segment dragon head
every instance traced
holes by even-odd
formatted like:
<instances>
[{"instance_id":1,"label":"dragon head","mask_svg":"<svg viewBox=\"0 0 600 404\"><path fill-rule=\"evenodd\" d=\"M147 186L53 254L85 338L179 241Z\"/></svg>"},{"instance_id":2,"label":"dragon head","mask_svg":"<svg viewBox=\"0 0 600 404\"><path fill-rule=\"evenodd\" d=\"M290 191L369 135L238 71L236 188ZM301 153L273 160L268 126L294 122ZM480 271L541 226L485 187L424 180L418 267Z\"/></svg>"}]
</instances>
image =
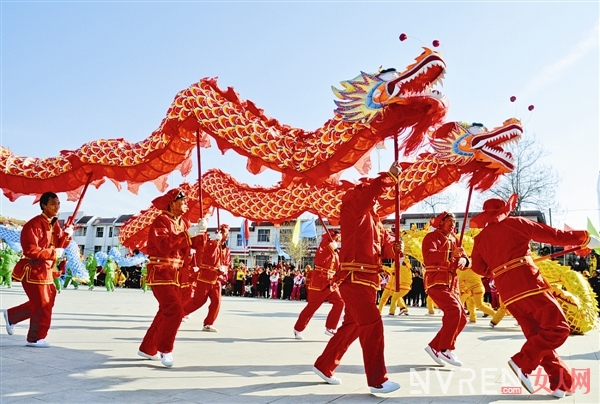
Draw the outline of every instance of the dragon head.
<instances>
[{"instance_id":1,"label":"dragon head","mask_svg":"<svg viewBox=\"0 0 600 404\"><path fill-rule=\"evenodd\" d=\"M371 74L363 72L353 79L341 82L344 89L340 90L332 86L332 90L339 99L335 101L337 108L335 112L341 115L345 121L354 122L369 123L382 113L385 106L393 104L408 104L412 97L429 97L442 98L440 93L431 88L443 79L446 65L440 54L425 47L424 52L409 66L401 73L392 68L386 69L380 69L378 73Z\"/></svg>"},{"instance_id":2,"label":"dragon head","mask_svg":"<svg viewBox=\"0 0 600 404\"><path fill-rule=\"evenodd\" d=\"M471 176L469 184L480 191L490 188L500 175L512 172L515 167L512 154L502 147L519 140L523 131L519 119L512 118L505 121L502 125L490 130L479 124L466 124L454 122L450 122L443 125L431 134L435 160L440 164L456 166L459 172Z\"/></svg>"},{"instance_id":3,"label":"dragon head","mask_svg":"<svg viewBox=\"0 0 600 404\"><path fill-rule=\"evenodd\" d=\"M393 69L384 69L374 74L363 73L351 80L341 82L343 89L332 88L333 92L340 99L335 101L337 107L335 111L341 120L356 125L370 128L373 132L389 137L407 131L400 146L406 156L418 149L428 129L441 123L446 112L447 107L444 99L437 90L433 90L433 86L442 81L445 73L445 63L440 54L424 47L424 52L409 66L401 73Z\"/></svg>"}]
</instances>

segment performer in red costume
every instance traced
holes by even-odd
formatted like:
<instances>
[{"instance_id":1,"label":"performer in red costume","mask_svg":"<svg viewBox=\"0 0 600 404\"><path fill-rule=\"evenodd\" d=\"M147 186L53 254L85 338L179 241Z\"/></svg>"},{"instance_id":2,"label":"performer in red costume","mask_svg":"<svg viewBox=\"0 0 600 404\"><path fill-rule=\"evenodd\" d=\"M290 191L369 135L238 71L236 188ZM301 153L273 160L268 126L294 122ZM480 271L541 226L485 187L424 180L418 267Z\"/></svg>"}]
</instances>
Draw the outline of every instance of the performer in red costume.
<instances>
[{"instance_id":1,"label":"performer in red costume","mask_svg":"<svg viewBox=\"0 0 600 404\"><path fill-rule=\"evenodd\" d=\"M138 355L151 360L161 360L162 364L167 367L173 366L173 357L172 353L176 335L184 314L180 287L184 260L189 254L190 247L193 243L192 237L206 231L206 222L203 218L198 225L190 228L190 223L181 217L187 210L186 196L180 190L176 188L153 200L152 204L158 209L162 211L150 227L147 246L149 261L147 267L147 282L159 304L158 311L139 348Z\"/></svg>"},{"instance_id":2,"label":"performer in red costume","mask_svg":"<svg viewBox=\"0 0 600 404\"><path fill-rule=\"evenodd\" d=\"M307 304L300 314L297 321L294 326L294 335L296 339L303 339L301 332L305 329L310 320L318 308L327 300L332 306L325 323L325 335L332 336L335 334L340 317L344 308L344 303L339 292L337 285L333 284L332 280L339 268L339 257L337 251L340 240L340 230L335 230L330 233L324 233L320 244L316 251L314 259L315 267L307 281L306 288L309 290L307 298Z\"/></svg>"},{"instance_id":3,"label":"performer in red costume","mask_svg":"<svg viewBox=\"0 0 600 404\"><path fill-rule=\"evenodd\" d=\"M442 326L434 338L425 349L435 362L443 366L447 363L457 366L462 366L462 362L454 355L455 343L458 335L465 326L467 321L464 309L460 301L460 296L458 292L456 270L465 268L469 262L463 248L458 246L454 234L456 222L453 213L443 212L431 221L431 225L435 230L424 237L422 245L423 260L426 268L425 273L424 284L426 293L443 312Z\"/></svg>"},{"instance_id":4,"label":"performer in red costume","mask_svg":"<svg viewBox=\"0 0 600 404\"><path fill-rule=\"evenodd\" d=\"M470 224L471 228L483 228L480 234L476 236L472 256L474 271L483 276L493 277L495 285L503 302L519 324L526 338L526 342L518 353L509 360L509 365L519 378L522 384L531 394L535 391L529 376L540 364L547 373L553 396L560 398L571 393L573 380L569 369L557 354L555 350L563 344L570 332L568 323L558 303L550 293L550 286L541 275L531 256L530 240L557 245L588 245L591 249L600 246L600 239L589 235L587 231L563 231L520 217L507 217L516 205L517 195L513 194L506 203L503 199L489 199L484 204L482 213L472 218Z\"/></svg>"},{"instance_id":5,"label":"performer in red costume","mask_svg":"<svg viewBox=\"0 0 600 404\"><path fill-rule=\"evenodd\" d=\"M195 240L194 245L197 252L197 256L201 257L197 274L196 285L192 293L193 297L184 303L184 314L188 315L204 305L209 298L211 301L207 315L204 320L203 331L214 332L218 331L213 325L218 315L221 301L221 284L220 279L222 274L226 274L231 264L231 259L230 250L227 244L229 233L229 227L226 223L217 228L216 239L210 239L206 233Z\"/></svg>"},{"instance_id":6,"label":"performer in red costume","mask_svg":"<svg viewBox=\"0 0 600 404\"><path fill-rule=\"evenodd\" d=\"M313 371L329 384L340 384L341 380L333 375L348 347L359 337L362 349L366 376L371 393L388 393L400 388L399 384L388 380L384 357L384 337L381 316L375 304L380 281L379 273L382 269L382 259L395 258L397 252L403 249L402 241L396 242L392 234L386 230L376 212L377 198L396 184L400 170L399 166L395 161L387 172L374 179L363 179L361 183L346 192L342 199L340 217L342 245L340 252L341 267L335 282L340 284L339 290L346 306L344 320L341 326L328 343L324 351L314 364Z\"/></svg>"},{"instance_id":7,"label":"performer in red costume","mask_svg":"<svg viewBox=\"0 0 600 404\"><path fill-rule=\"evenodd\" d=\"M29 300L25 303L9 309L4 312L7 334L12 335L14 331L14 325L29 318L30 324L27 336L27 346L34 347L47 347L51 345L45 340L51 324L52 311L57 293L52 273L56 265L56 261L63 255L65 247L70 243L74 228L70 226L63 231L57 222L57 217L60 207L60 202L56 194L47 191L40 197L40 205L42 213L28 221L23 227L20 238L21 245L23 249L23 257L16 265L13 271L13 277L21 282L24 290Z\"/></svg>"}]
</instances>

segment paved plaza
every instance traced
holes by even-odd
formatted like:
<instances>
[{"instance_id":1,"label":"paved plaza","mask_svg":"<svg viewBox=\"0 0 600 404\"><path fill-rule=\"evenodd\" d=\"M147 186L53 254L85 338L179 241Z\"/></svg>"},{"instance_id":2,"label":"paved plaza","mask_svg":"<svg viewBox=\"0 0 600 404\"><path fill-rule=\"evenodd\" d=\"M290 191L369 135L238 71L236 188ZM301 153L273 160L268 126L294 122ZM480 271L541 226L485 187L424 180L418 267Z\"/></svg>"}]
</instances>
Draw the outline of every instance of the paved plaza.
<instances>
[{"instance_id":1,"label":"paved plaza","mask_svg":"<svg viewBox=\"0 0 600 404\"><path fill-rule=\"evenodd\" d=\"M47 340L53 345L48 349L25 347L28 322L17 324L13 337L6 335L2 316L0 332L0 403L358 403L478 403L529 402L600 403L600 335L597 329L583 336L571 336L558 352L569 366L578 371L578 386L574 395L558 400L543 390L543 373L539 375L538 391L534 394L513 394L519 387L506 363L525 341L513 317L506 317L496 329L489 328L487 319L479 318L477 323L468 324L458 339L456 353L464 363L463 368L437 367L423 349L440 326L441 314L427 317L425 308L411 308L409 316L387 316L387 306L384 310L386 362L390 380L401 383L402 389L387 395L374 396L369 393L363 368L361 351L358 340L351 346L335 374L344 382L340 385L328 385L312 372L312 365L329 340L324 333L324 320L330 306L323 305L309 324L302 341L293 339L292 326L306 302L234 297L224 297L217 323L218 333L201 332L202 322L207 309L203 307L181 326L175 344L173 369L164 368L160 362L145 360L137 356L138 346L156 311L157 304L151 292L131 289L118 289L111 293L100 287L90 292L84 285L75 291L72 286L57 296L52 326ZM25 301L26 297L18 282L10 289L0 287L0 308L5 309Z\"/></svg>"}]
</instances>

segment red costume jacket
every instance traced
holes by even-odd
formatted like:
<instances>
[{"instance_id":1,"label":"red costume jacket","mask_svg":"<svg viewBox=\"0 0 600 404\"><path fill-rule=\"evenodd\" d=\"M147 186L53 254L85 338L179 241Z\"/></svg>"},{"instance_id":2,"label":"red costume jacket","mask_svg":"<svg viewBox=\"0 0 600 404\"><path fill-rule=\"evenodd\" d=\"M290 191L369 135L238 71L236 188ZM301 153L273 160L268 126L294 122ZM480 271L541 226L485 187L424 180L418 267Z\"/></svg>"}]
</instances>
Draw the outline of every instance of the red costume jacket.
<instances>
[{"instance_id":1,"label":"red costume jacket","mask_svg":"<svg viewBox=\"0 0 600 404\"><path fill-rule=\"evenodd\" d=\"M330 281L339 269L339 257L337 251L331 247L331 243L332 241L328 235L324 235L319 246L316 251L314 259L315 269L309 273L311 277L307 276L307 285L308 289L322 291L330 287Z\"/></svg>"},{"instance_id":2,"label":"red costume jacket","mask_svg":"<svg viewBox=\"0 0 600 404\"><path fill-rule=\"evenodd\" d=\"M452 250L456 248L457 242L454 234L444 235L438 228L436 230L426 235L423 240L422 247L423 257L425 268L424 284L425 290L433 286L440 285L445 285L455 289L456 285L454 281L456 277L456 264L458 260L451 257Z\"/></svg>"},{"instance_id":3,"label":"red costume jacket","mask_svg":"<svg viewBox=\"0 0 600 404\"><path fill-rule=\"evenodd\" d=\"M154 221L150 227L147 246L147 252L150 257L147 267L147 285L180 285L180 280L179 269L183 267L185 258L189 255L189 249L192 244L192 240L186 230L191 226L189 222L180 217L176 219L169 211L163 211Z\"/></svg>"},{"instance_id":4,"label":"red costume jacket","mask_svg":"<svg viewBox=\"0 0 600 404\"><path fill-rule=\"evenodd\" d=\"M472 257L472 269L480 275L494 278L495 285L503 301L506 306L525 297L541 293L549 289L549 285L542 277L531 256L529 245L531 240L556 245L583 245L589 243L589 235L587 231L562 231L543 224L519 217L509 217L499 222L488 224L475 239ZM500 240L502 245L497 245Z\"/></svg>"},{"instance_id":5,"label":"red costume jacket","mask_svg":"<svg viewBox=\"0 0 600 404\"><path fill-rule=\"evenodd\" d=\"M230 248L218 240L210 240L207 234L203 234L194 239L194 246L201 259L198 264L199 270L197 276L197 281L213 284L217 282L221 273L221 267L224 266L229 269L231 262Z\"/></svg>"},{"instance_id":6,"label":"red costume jacket","mask_svg":"<svg viewBox=\"0 0 600 404\"><path fill-rule=\"evenodd\" d=\"M395 185L395 179L388 174L383 174L378 177L364 182L346 192L342 199L342 206L340 214L340 228L342 240L342 246L340 252L341 265L339 278L344 279L350 275L350 282L370 286L378 290L380 282L379 272L382 265L382 259L395 259L395 237L384 228L374 209L375 202L388 188Z\"/></svg>"},{"instance_id":7,"label":"red costume jacket","mask_svg":"<svg viewBox=\"0 0 600 404\"><path fill-rule=\"evenodd\" d=\"M18 262L13 271L13 277L21 282L25 278L28 283L37 284L53 284L53 277L52 273L55 268L57 258L55 248L65 248L71 240L70 236L63 232L56 220L52 225L52 218L49 218L42 213L28 221L23 227L20 238L21 245L23 249L23 258Z\"/></svg>"}]
</instances>

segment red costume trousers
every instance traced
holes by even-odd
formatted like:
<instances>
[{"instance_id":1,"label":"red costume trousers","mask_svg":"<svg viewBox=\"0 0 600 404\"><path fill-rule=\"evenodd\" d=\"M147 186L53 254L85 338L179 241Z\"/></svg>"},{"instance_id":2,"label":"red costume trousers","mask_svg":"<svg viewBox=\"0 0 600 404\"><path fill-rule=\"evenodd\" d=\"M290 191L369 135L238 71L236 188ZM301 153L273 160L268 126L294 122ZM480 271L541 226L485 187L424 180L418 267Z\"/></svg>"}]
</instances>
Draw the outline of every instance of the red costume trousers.
<instances>
[{"instance_id":1,"label":"red costume trousers","mask_svg":"<svg viewBox=\"0 0 600 404\"><path fill-rule=\"evenodd\" d=\"M209 307L209 314L208 314L204 324L208 324L212 325L214 323L205 323L211 316L211 305L214 311L216 308L216 312L212 321L214 322L220 306L220 283L211 284L205 282L197 281L196 286L193 291L193 297L184 304L184 310L185 316L196 311L206 303L209 297L211 298L211 303ZM218 298L218 301L216 307L214 305Z\"/></svg>"},{"instance_id":2,"label":"red costume trousers","mask_svg":"<svg viewBox=\"0 0 600 404\"><path fill-rule=\"evenodd\" d=\"M181 298L181 288L177 285L152 285L152 291L159 304L159 309L139 348L140 351L150 355L154 355L158 352L167 353L172 352L177 332L184 314Z\"/></svg>"},{"instance_id":3,"label":"red costume trousers","mask_svg":"<svg viewBox=\"0 0 600 404\"><path fill-rule=\"evenodd\" d=\"M30 318L30 324L27 339L28 342L34 342L46 338L51 324L51 317L56 295L56 289L54 284L32 284L23 279L22 284L24 290L29 300L25 303L7 310L8 319L11 324L16 324Z\"/></svg>"},{"instance_id":4,"label":"red costume trousers","mask_svg":"<svg viewBox=\"0 0 600 404\"><path fill-rule=\"evenodd\" d=\"M220 282L216 282L209 290L208 297L210 301L207 315L203 323L205 325L213 325L218 315L220 309L221 299L221 286Z\"/></svg>"},{"instance_id":5,"label":"red costume trousers","mask_svg":"<svg viewBox=\"0 0 600 404\"><path fill-rule=\"evenodd\" d=\"M570 333L570 328L561 309L555 299L546 293L541 293L524 298L509 305L510 312L518 322L526 338L526 342L518 353L511 358L524 374L531 374L540 364L549 377L550 387L553 391L558 388L564 391L570 390L572 386L572 376L568 368L554 350L564 343Z\"/></svg>"},{"instance_id":6,"label":"red costume trousers","mask_svg":"<svg viewBox=\"0 0 600 404\"><path fill-rule=\"evenodd\" d=\"M327 317L325 325L326 329L336 329L344 307L344 302L338 290L332 292L328 286L324 291L310 290L310 293L307 298L308 303L299 315L298 319L294 326L294 330L302 332L306 328L309 322L318 308L323 304L325 300L326 300L333 305Z\"/></svg>"},{"instance_id":7,"label":"red costume trousers","mask_svg":"<svg viewBox=\"0 0 600 404\"><path fill-rule=\"evenodd\" d=\"M350 345L358 338L360 342L363 354L363 359L368 386L378 386L388 380L384 357L384 344L383 323L379 312L375 304L376 298L376 290L372 287L345 281L340 287L340 294L346 306L344 320L341 326L335 334L329 341L323 353L317 359L314 366L327 376L331 377Z\"/></svg>"},{"instance_id":8,"label":"red costume trousers","mask_svg":"<svg viewBox=\"0 0 600 404\"><path fill-rule=\"evenodd\" d=\"M427 294L439 308L443 311L442 324L441 328L434 338L428 345L437 351L447 350L454 350L457 337L466 325L467 321L466 315L458 294L454 292L446 285L435 285L427 289Z\"/></svg>"}]
</instances>

